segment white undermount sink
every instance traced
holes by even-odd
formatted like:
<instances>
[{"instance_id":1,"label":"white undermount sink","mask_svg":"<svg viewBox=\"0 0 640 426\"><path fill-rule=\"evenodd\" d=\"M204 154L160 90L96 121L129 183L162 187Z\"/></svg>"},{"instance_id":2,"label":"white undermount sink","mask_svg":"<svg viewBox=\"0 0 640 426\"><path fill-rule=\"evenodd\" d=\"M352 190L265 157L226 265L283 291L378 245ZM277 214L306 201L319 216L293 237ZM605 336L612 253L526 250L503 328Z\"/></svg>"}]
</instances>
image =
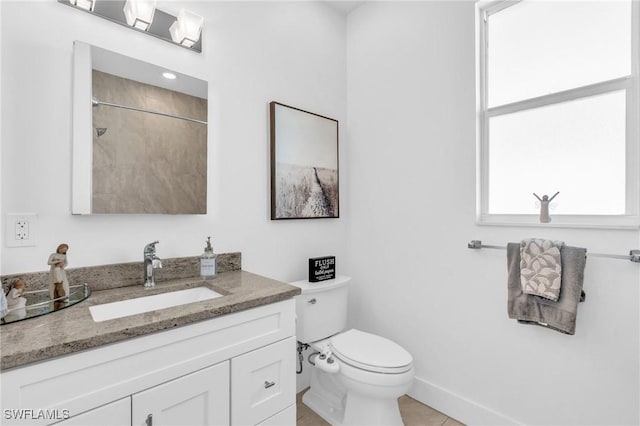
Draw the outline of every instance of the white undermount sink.
<instances>
[{"instance_id":1,"label":"white undermount sink","mask_svg":"<svg viewBox=\"0 0 640 426\"><path fill-rule=\"evenodd\" d=\"M99 322L162 309L215 298L224 296L206 287L197 287L192 289L181 290L160 294L129 299L116 302L102 304L89 307L92 317L95 322Z\"/></svg>"}]
</instances>

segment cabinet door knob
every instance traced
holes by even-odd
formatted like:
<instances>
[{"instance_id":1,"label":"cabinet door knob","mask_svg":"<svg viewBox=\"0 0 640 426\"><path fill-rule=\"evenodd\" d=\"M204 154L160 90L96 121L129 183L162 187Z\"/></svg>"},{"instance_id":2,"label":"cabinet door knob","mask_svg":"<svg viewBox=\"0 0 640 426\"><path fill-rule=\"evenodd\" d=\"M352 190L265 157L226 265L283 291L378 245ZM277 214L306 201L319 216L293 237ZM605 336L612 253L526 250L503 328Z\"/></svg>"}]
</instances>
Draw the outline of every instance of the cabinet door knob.
<instances>
[{"instance_id":1,"label":"cabinet door knob","mask_svg":"<svg viewBox=\"0 0 640 426\"><path fill-rule=\"evenodd\" d=\"M264 388L266 389L271 387L275 385L275 382L271 381L265 381L264 384Z\"/></svg>"},{"instance_id":2,"label":"cabinet door knob","mask_svg":"<svg viewBox=\"0 0 640 426\"><path fill-rule=\"evenodd\" d=\"M145 421L146 425L147 426L152 426L153 423L152 414L148 414L148 415Z\"/></svg>"},{"instance_id":3,"label":"cabinet door knob","mask_svg":"<svg viewBox=\"0 0 640 426\"><path fill-rule=\"evenodd\" d=\"M316 304L316 302L317 302L315 298L313 298L309 300L308 303L311 304Z\"/></svg>"}]
</instances>

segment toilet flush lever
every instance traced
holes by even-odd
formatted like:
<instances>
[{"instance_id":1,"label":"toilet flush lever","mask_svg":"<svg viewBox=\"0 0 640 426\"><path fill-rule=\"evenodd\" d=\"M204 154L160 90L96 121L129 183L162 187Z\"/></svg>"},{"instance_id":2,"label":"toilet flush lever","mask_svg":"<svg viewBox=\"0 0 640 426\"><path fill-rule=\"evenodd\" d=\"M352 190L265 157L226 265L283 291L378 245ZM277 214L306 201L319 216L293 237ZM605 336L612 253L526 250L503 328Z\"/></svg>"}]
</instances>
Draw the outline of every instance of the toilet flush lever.
<instances>
[{"instance_id":1,"label":"toilet flush lever","mask_svg":"<svg viewBox=\"0 0 640 426\"><path fill-rule=\"evenodd\" d=\"M317 300L314 298L313 298L309 300L308 303L314 305L312 304L316 304Z\"/></svg>"}]
</instances>

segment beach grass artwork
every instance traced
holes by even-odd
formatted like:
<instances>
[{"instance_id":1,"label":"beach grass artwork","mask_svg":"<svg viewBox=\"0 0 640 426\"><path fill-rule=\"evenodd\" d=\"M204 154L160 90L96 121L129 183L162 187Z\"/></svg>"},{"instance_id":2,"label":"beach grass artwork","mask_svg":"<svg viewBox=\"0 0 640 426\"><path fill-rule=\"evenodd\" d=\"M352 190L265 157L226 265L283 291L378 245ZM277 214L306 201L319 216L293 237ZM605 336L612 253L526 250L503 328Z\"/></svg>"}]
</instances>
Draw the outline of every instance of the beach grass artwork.
<instances>
[{"instance_id":1,"label":"beach grass artwork","mask_svg":"<svg viewBox=\"0 0 640 426\"><path fill-rule=\"evenodd\" d=\"M338 144L338 121L333 119L275 102L270 102L271 149L271 219L339 218Z\"/></svg>"}]
</instances>

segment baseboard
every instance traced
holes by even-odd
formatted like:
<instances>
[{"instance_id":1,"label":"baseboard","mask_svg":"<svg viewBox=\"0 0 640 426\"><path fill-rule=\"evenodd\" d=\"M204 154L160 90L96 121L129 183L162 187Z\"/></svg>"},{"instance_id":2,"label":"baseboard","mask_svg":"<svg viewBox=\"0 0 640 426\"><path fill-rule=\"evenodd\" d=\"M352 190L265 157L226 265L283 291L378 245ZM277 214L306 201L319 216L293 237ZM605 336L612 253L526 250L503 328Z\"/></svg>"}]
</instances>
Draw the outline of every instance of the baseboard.
<instances>
[{"instance_id":1,"label":"baseboard","mask_svg":"<svg viewBox=\"0 0 640 426\"><path fill-rule=\"evenodd\" d=\"M408 393L409 396L467 425L521 425L522 423L515 420L493 410L427 381L423 379L416 377L412 386Z\"/></svg>"}]
</instances>

